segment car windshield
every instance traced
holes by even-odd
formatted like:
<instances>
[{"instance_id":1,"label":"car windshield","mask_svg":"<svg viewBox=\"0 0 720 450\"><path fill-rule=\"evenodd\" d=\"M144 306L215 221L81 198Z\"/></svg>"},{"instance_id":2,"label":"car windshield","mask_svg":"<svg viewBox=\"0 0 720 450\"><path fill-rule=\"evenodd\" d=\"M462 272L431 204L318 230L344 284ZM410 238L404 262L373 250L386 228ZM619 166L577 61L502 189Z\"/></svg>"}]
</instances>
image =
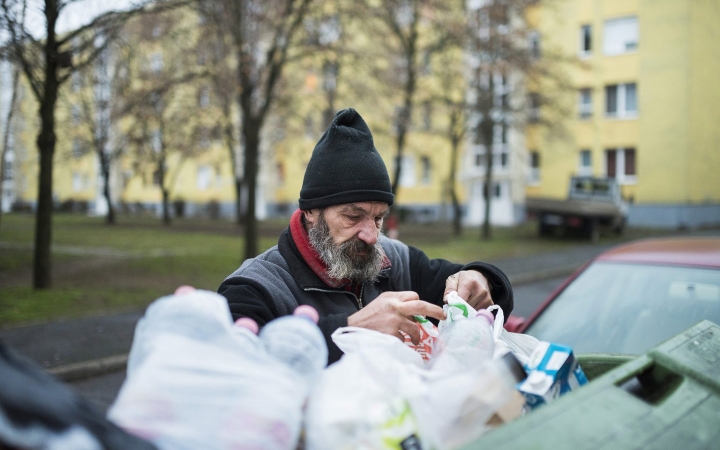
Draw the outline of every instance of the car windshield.
<instances>
[{"instance_id":1,"label":"car windshield","mask_svg":"<svg viewBox=\"0 0 720 450\"><path fill-rule=\"evenodd\" d=\"M570 345L577 353L595 352L641 354L704 319L720 324L720 271L707 269L653 265L596 262L588 267L580 276L570 283L524 332L542 340Z\"/></svg>"}]
</instances>

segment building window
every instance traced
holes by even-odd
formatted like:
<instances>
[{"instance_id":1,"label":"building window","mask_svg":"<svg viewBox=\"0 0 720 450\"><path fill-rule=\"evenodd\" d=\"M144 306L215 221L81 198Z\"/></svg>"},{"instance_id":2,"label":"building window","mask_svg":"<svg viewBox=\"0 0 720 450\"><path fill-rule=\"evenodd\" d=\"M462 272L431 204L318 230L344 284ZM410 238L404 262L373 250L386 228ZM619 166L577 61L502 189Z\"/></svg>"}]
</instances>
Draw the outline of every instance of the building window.
<instances>
[{"instance_id":1,"label":"building window","mask_svg":"<svg viewBox=\"0 0 720 450\"><path fill-rule=\"evenodd\" d=\"M151 139L151 146L153 150L155 153L159 153L163 150L162 133L159 129L157 129L153 131Z\"/></svg>"},{"instance_id":2,"label":"building window","mask_svg":"<svg viewBox=\"0 0 720 450\"><path fill-rule=\"evenodd\" d=\"M529 156L529 172L528 183L532 185L536 185L540 183L540 155L538 151L530 151Z\"/></svg>"},{"instance_id":3,"label":"building window","mask_svg":"<svg viewBox=\"0 0 720 450\"><path fill-rule=\"evenodd\" d=\"M591 24L581 25L580 32L580 55L584 57L591 56L592 52L592 28Z\"/></svg>"},{"instance_id":4,"label":"building window","mask_svg":"<svg viewBox=\"0 0 720 450\"><path fill-rule=\"evenodd\" d=\"M626 83L628 84L609 85L605 87L606 105L606 116L614 118L635 118L637 115L637 89L635 83Z\"/></svg>"},{"instance_id":5,"label":"building window","mask_svg":"<svg viewBox=\"0 0 720 450\"><path fill-rule=\"evenodd\" d=\"M83 190L83 175L77 172L73 172L72 175L72 188L73 192L79 192Z\"/></svg>"},{"instance_id":6,"label":"building window","mask_svg":"<svg viewBox=\"0 0 720 450\"><path fill-rule=\"evenodd\" d=\"M276 174L277 180L279 185L283 185L285 182L285 167L283 162L277 162L276 165Z\"/></svg>"},{"instance_id":7,"label":"building window","mask_svg":"<svg viewBox=\"0 0 720 450\"><path fill-rule=\"evenodd\" d=\"M431 159L427 156L422 156L421 159L422 172L421 179L421 183L424 185L431 185Z\"/></svg>"},{"instance_id":8,"label":"building window","mask_svg":"<svg viewBox=\"0 0 720 450\"><path fill-rule=\"evenodd\" d=\"M537 93L530 93L528 97L529 108L528 111L528 119L530 123L535 123L539 121L540 117L540 95Z\"/></svg>"},{"instance_id":9,"label":"building window","mask_svg":"<svg viewBox=\"0 0 720 450\"><path fill-rule=\"evenodd\" d=\"M535 59L539 59L541 55L541 47L540 36L539 32L535 31L531 31L528 35L528 39L529 53L531 58Z\"/></svg>"},{"instance_id":10,"label":"building window","mask_svg":"<svg viewBox=\"0 0 720 450\"><path fill-rule=\"evenodd\" d=\"M501 168L505 168L508 166L509 162L509 157L508 153L504 148L500 153L499 157L500 161L499 160Z\"/></svg>"},{"instance_id":11,"label":"building window","mask_svg":"<svg viewBox=\"0 0 720 450\"><path fill-rule=\"evenodd\" d=\"M482 150L478 149L475 154L474 157L474 165L477 167L483 167L485 164L485 154Z\"/></svg>"},{"instance_id":12,"label":"building window","mask_svg":"<svg viewBox=\"0 0 720 450\"><path fill-rule=\"evenodd\" d=\"M206 149L210 146L211 141L210 140L211 136L211 132L209 128L205 126L200 126L198 131L199 137L198 143L201 148Z\"/></svg>"},{"instance_id":13,"label":"building window","mask_svg":"<svg viewBox=\"0 0 720 450\"><path fill-rule=\"evenodd\" d=\"M5 156L5 160L3 168L2 181L8 182L12 182L14 178L14 152L11 150L7 150Z\"/></svg>"},{"instance_id":14,"label":"building window","mask_svg":"<svg viewBox=\"0 0 720 450\"><path fill-rule=\"evenodd\" d=\"M153 73L157 73L163 70L164 64L162 52L156 52L151 55L150 60L150 68Z\"/></svg>"},{"instance_id":15,"label":"building window","mask_svg":"<svg viewBox=\"0 0 720 450\"><path fill-rule=\"evenodd\" d=\"M403 155L401 163L401 173L399 182L400 186L405 187L412 187L416 185L415 161L413 155ZM394 159L395 167L397 167L397 157Z\"/></svg>"},{"instance_id":16,"label":"building window","mask_svg":"<svg viewBox=\"0 0 720 450\"><path fill-rule=\"evenodd\" d=\"M72 75L71 76L71 83L72 91L74 92L78 92L82 87L82 77L79 71L73 71Z\"/></svg>"},{"instance_id":17,"label":"building window","mask_svg":"<svg viewBox=\"0 0 720 450\"><path fill-rule=\"evenodd\" d=\"M501 197L503 193L503 189L501 184L496 182L497 183L493 183L492 187L492 191L493 197L497 198ZM483 185L483 198L487 198L487 186L484 182Z\"/></svg>"},{"instance_id":18,"label":"building window","mask_svg":"<svg viewBox=\"0 0 720 450\"><path fill-rule=\"evenodd\" d=\"M210 90L208 86L204 85L199 88L198 97L198 103L199 107L204 108L210 105Z\"/></svg>"},{"instance_id":19,"label":"building window","mask_svg":"<svg viewBox=\"0 0 720 450\"><path fill-rule=\"evenodd\" d=\"M592 89L588 88L579 89L578 114L580 119L587 119L591 117L593 113L592 96Z\"/></svg>"},{"instance_id":20,"label":"building window","mask_svg":"<svg viewBox=\"0 0 720 450\"><path fill-rule=\"evenodd\" d=\"M73 139L72 148L72 155L74 158L78 158L82 157L83 152L82 145L80 139L76 138Z\"/></svg>"},{"instance_id":21,"label":"building window","mask_svg":"<svg viewBox=\"0 0 720 450\"><path fill-rule=\"evenodd\" d=\"M636 150L633 148L619 148L615 149L607 149L605 152L606 176L610 178L615 178L619 184L634 184L637 182L636 161Z\"/></svg>"},{"instance_id":22,"label":"building window","mask_svg":"<svg viewBox=\"0 0 720 450\"><path fill-rule=\"evenodd\" d=\"M603 53L608 56L619 55L635 51L637 50L639 38L639 33L637 17L632 16L614 19L605 21L603 36Z\"/></svg>"},{"instance_id":23,"label":"building window","mask_svg":"<svg viewBox=\"0 0 720 450\"><path fill-rule=\"evenodd\" d=\"M80 108L79 106L75 104L71 106L71 122L73 126L77 126L80 123L81 119L81 113Z\"/></svg>"},{"instance_id":24,"label":"building window","mask_svg":"<svg viewBox=\"0 0 720 450\"><path fill-rule=\"evenodd\" d=\"M423 131L427 131L431 130L432 122L432 103L429 101L425 101L423 104Z\"/></svg>"},{"instance_id":25,"label":"building window","mask_svg":"<svg viewBox=\"0 0 720 450\"><path fill-rule=\"evenodd\" d=\"M591 153L590 149L580 150L579 157L579 168L578 173L582 176L589 176L593 174L592 165Z\"/></svg>"},{"instance_id":26,"label":"building window","mask_svg":"<svg viewBox=\"0 0 720 450\"><path fill-rule=\"evenodd\" d=\"M210 187L211 181L213 177L212 168L208 165L200 165L197 170L197 188L202 191L206 190Z\"/></svg>"}]
</instances>

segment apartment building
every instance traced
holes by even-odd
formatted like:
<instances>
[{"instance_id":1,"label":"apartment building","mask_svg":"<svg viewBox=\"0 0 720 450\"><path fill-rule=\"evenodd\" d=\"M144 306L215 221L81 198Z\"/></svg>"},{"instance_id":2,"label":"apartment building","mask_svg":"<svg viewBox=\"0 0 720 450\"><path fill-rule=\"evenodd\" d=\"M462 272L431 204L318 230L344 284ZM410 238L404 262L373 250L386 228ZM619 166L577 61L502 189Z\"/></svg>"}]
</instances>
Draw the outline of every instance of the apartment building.
<instances>
[{"instance_id":1,"label":"apartment building","mask_svg":"<svg viewBox=\"0 0 720 450\"><path fill-rule=\"evenodd\" d=\"M720 128L716 123L720 113L720 51L717 47L720 37L720 3L710 0L567 0L543 11L539 22L544 46L578 58L579 62L567 70L574 92L559 94L575 114L564 121L566 136L554 136L536 127L530 127L526 133L529 171L526 190L528 196L565 197L571 176L576 174L613 177L620 183L624 197L631 202L629 225L660 227L695 227L720 224L720 177L716 174L720 163Z\"/></svg>"}]
</instances>

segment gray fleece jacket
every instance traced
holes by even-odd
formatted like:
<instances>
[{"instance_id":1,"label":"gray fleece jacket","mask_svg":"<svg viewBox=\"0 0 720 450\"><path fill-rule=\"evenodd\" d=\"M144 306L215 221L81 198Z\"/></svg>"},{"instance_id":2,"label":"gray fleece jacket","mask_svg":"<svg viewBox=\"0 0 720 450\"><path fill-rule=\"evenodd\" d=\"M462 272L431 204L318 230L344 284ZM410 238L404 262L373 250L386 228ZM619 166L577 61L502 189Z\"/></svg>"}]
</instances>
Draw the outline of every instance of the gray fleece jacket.
<instances>
[{"instance_id":1,"label":"gray fleece jacket","mask_svg":"<svg viewBox=\"0 0 720 450\"><path fill-rule=\"evenodd\" d=\"M277 245L258 256L247 260L220 284L218 292L227 298L233 318L248 317L254 320L261 326L278 317L291 314L298 305L305 304L314 307L320 315L319 326L325 337L329 349L328 364L337 361L343 354L332 341L330 336L337 328L347 326L347 318L386 291L415 291L420 299L442 306L446 278L461 270L476 270L484 274L489 282L493 299L508 317L513 309L513 294L509 279L496 267L488 263L474 262L466 265L456 264L443 259L429 259L422 251L398 241L381 236L379 241L392 265L382 271L377 281L365 283L361 288L359 296L346 290L329 287L313 271L300 254L288 228L282 232Z\"/></svg>"}]
</instances>

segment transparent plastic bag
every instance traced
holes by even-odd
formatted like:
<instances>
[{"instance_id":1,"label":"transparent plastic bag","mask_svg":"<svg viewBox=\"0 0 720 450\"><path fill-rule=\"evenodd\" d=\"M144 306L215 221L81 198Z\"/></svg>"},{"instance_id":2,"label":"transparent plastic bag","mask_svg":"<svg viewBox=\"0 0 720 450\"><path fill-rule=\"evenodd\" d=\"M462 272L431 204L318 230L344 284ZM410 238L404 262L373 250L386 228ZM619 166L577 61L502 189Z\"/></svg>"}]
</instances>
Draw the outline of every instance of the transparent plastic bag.
<instances>
[{"instance_id":1,"label":"transparent plastic bag","mask_svg":"<svg viewBox=\"0 0 720 450\"><path fill-rule=\"evenodd\" d=\"M538 339L532 336L526 334L509 332L504 327L504 314L502 309L498 305L494 305L488 308L489 311L497 311L493 327L493 332L496 346L494 358L498 358L505 353L510 352L524 365L526 365L530 356L540 343Z\"/></svg>"},{"instance_id":2,"label":"transparent plastic bag","mask_svg":"<svg viewBox=\"0 0 720 450\"><path fill-rule=\"evenodd\" d=\"M213 292L196 290L188 293L164 297L151 304L137 326L128 362L127 378L108 414L109 419L134 434L149 440L160 449L265 449L292 450L297 446L302 422L302 409L310 387L305 385L289 365L269 354L262 340L250 329L234 325L225 298ZM309 339L325 341L318 329ZM324 367L325 361L313 367ZM319 356L326 360L324 353Z\"/></svg>"}]
</instances>

